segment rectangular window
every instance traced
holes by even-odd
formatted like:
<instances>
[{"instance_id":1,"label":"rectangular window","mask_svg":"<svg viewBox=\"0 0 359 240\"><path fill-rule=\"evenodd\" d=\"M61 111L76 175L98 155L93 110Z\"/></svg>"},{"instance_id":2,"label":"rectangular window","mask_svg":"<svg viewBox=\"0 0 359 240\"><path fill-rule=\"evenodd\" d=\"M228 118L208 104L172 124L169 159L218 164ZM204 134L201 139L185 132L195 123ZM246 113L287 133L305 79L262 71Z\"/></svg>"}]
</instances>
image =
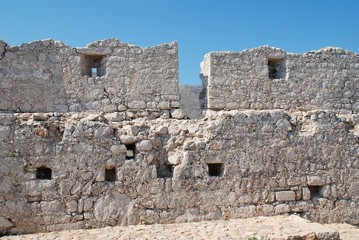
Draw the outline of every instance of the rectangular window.
<instances>
[{"instance_id":1,"label":"rectangular window","mask_svg":"<svg viewBox=\"0 0 359 240\"><path fill-rule=\"evenodd\" d=\"M286 77L286 63L285 59L281 59L269 58L268 61L268 75L269 79L282 79Z\"/></svg>"},{"instance_id":2,"label":"rectangular window","mask_svg":"<svg viewBox=\"0 0 359 240\"><path fill-rule=\"evenodd\" d=\"M223 164L221 163L208 163L208 170L209 176L218 177L223 176Z\"/></svg>"}]
</instances>

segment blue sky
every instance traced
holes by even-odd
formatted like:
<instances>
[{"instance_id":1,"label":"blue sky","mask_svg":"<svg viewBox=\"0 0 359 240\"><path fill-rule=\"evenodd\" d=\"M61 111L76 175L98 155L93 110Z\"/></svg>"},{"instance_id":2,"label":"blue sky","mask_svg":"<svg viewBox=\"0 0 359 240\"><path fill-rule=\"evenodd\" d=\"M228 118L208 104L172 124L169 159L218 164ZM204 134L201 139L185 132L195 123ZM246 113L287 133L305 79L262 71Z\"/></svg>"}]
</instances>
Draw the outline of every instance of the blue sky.
<instances>
[{"instance_id":1,"label":"blue sky","mask_svg":"<svg viewBox=\"0 0 359 240\"><path fill-rule=\"evenodd\" d=\"M330 46L337 46L359 53L359 0L220 0L101 0L63 0L59 1L49 0L1 0L0 26L0 38L12 45L17 45L26 42L48 38L59 40L73 47L82 47L93 41L109 38L116 38L121 41L145 47L178 40L179 47L180 84L200 84L199 74L200 70L199 65L205 54L211 51L238 51L263 45L269 45L281 48L289 52L304 52Z\"/></svg>"}]
</instances>

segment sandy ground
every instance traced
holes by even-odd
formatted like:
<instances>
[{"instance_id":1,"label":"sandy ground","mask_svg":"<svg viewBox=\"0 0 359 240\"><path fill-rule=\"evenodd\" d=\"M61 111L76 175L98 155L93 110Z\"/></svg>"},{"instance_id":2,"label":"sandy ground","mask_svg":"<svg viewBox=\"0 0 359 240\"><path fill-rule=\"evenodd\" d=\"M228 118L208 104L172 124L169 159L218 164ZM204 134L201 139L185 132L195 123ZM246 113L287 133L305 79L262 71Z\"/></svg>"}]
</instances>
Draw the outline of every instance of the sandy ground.
<instances>
[{"instance_id":1,"label":"sandy ground","mask_svg":"<svg viewBox=\"0 0 359 240\"><path fill-rule=\"evenodd\" d=\"M85 240L107 240L124 239L122 240L137 239L164 239L189 240L212 239L236 239L257 240L278 239L294 240L299 239L301 240L310 239L314 240L319 239L335 239L352 240L359 239L359 229L347 224L331 224L325 225L316 223L312 223L297 216L290 216L261 217L246 219L238 219L222 221L210 221L190 223L166 224L126 226L108 227L99 229L83 230L75 230L56 232L44 233L2 237L1 240L9 239L10 240L35 240L55 239L68 240L72 239Z\"/></svg>"}]
</instances>

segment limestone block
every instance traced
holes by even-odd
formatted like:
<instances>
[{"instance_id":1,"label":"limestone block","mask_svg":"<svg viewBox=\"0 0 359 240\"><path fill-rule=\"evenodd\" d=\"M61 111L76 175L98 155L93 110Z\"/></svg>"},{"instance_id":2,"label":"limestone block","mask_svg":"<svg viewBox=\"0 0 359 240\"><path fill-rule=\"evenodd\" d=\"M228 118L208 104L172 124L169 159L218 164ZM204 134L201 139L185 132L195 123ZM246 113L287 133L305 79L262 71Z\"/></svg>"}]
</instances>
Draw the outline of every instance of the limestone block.
<instances>
[{"instance_id":1,"label":"limestone block","mask_svg":"<svg viewBox=\"0 0 359 240\"><path fill-rule=\"evenodd\" d=\"M168 128L164 126L159 126L155 131L156 134L160 136L168 134Z\"/></svg>"},{"instance_id":2,"label":"limestone block","mask_svg":"<svg viewBox=\"0 0 359 240\"><path fill-rule=\"evenodd\" d=\"M296 197L296 195L294 191L279 191L281 192L276 192L276 200L281 202L286 201L294 201Z\"/></svg>"},{"instance_id":3,"label":"limestone block","mask_svg":"<svg viewBox=\"0 0 359 240\"><path fill-rule=\"evenodd\" d=\"M319 176L307 176L307 182L309 186L323 186L325 183L325 179Z\"/></svg>"},{"instance_id":4,"label":"limestone block","mask_svg":"<svg viewBox=\"0 0 359 240\"><path fill-rule=\"evenodd\" d=\"M146 108L146 103L143 101L132 101L128 103L128 107L132 109L142 109Z\"/></svg>"},{"instance_id":5,"label":"limestone block","mask_svg":"<svg viewBox=\"0 0 359 240\"><path fill-rule=\"evenodd\" d=\"M173 165L177 165L180 164L180 158L177 152L168 152L168 162Z\"/></svg>"},{"instance_id":6,"label":"limestone block","mask_svg":"<svg viewBox=\"0 0 359 240\"><path fill-rule=\"evenodd\" d=\"M123 144L132 144L140 140L139 139L139 138L135 136L127 135L122 135L121 134L120 139Z\"/></svg>"},{"instance_id":7,"label":"limestone block","mask_svg":"<svg viewBox=\"0 0 359 240\"><path fill-rule=\"evenodd\" d=\"M117 109L119 110L117 111L123 112L121 111L126 111L127 109L127 107L125 105L121 104L119 105L118 105Z\"/></svg>"},{"instance_id":8,"label":"limestone block","mask_svg":"<svg viewBox=\"0 0 359 240\"><path fill-rule=\"evenodd\" d=\"M123 154L127 152L127 149L125 145L123 144L114 144L116 145L112 145L110 149L110 150L112 153L117 155L118 154Z\"/></svg>"},{"instance_id":9,"label":"limestone block","mask_svg":"<svg viewBox=\"0 0 359 240\"><path fill-rule=\"evenodd\" d=\"M5 218L1 216L0 217L0 232L4 232L8 230L12 227L15 225L10 221L11 220Z\"/></svg>"},{"instance_id":10,"label":"limestone block","mask_svg":"<svg viewBox=\"0 0 359 240\"><path fill-rule=\"evenodd\" d=\"M94 215L97 221L105 223L112 219L117 219L118 214L126 214L129 207L129 204L131 200L127 195L118 193L119 192L113 192L113 193L100 198L95 202L94 207Z\"/></svg>"},{"instance_id":11,"label":"limestone block","mask_svg":"<svg viewBox=\"0 0 359 240\"><path fill-rule=\"evenodd\" d=\"M253 200L251 196L247 194L243 195L238 198L238 202L240 203L249 204L247 203L252 203L252 199Z\"/></svg>"},{"instance_id":12,"label":"limestone block","mask_svg":"<svg viewBox=\"0 0 359 240\"><path fill-rule=\"evenodd\" d=\"M235 192L230 192L228 195L228 202L230 203L234 203L236 200L236 196Z\"/></svg>"},{"instance_id":13,"label":"limestone block","mask_svg":"<svg viewBox=\"0 0 359 240\"><path fill-rule=\"evenodd\" d=\"M72 200L68 202L66 202L66 206L70 213L78 211L77 210L77 206L78 208L77 203L77 201L76 200Z\"/></svg>"},{"instance_id":14,"label":"limestone block","mask_svg":"<svg viewBox=\"0 0 359 240\"><path fill-rule=\"evenodd\" d=\"M118 122L122 121L126 119L126 115L125 113L115 112L113 113L109 113L104 115L106 119L107 119L112 122Z\"/></svg>"},{"instance_id":15,"label":"limestone block","mask_svg":"<svg viewBox=\"0 0 359 240\"><path fill-rule=\"evenodd\" d=\"M166 101L162 101L158 103L158 108L161 109L170 109L170 102Z\"/></svg>"},{"instance_id":16,"label":"limestone block","mask_svg":"<svg viewBox=\"0 0 359 240\"><path fill-rule=\"evenodd\" d=\"M180 109L174 109L170 111L171 113L172 118L179 119L184 119L186 116L185 112Z\"/></svg>"},{"instance_id":17,"label":"limestone block","mask_svg":"<svg viewBox=\"0 0 359 240\"><path fill-rule=\"evenodd\" d=\"M139 151L150 151L152 148L152 142L149 140L143 140L141 141L136 143L136 149Z\"/></svg>"},{"instance_id":18,"label":"limestone block","mask_svg":"<svg viewBox=\"0 0 359 240\"><path fill-rule=\"evenodd\" d=\"M93 200L90 198L86 199L84 201L83 211L86 212L88 211L92 208L93 204Z\"/></svg>"},{"instance_id":19,"label":"limestone block","mask_svg":"<svg viewBox=\"0 0 359 240\"><path fill-rule=\"evenodd\" d=\"M290 212L290 206L286 204L280 204L274 207L276 208L274 210L276 214L286 213Z\"/></svg>"},{"instance_id":20,"label":"limestone block","mask_svg":"<svg viewBox=\"0 0 359 240\"><path fill-rule=\"evenodd\" d=\"M302 192L302 196L303 200L309 200L311 198L311 194L309 188L305 187L303 187Z\"/></svg>"},{"instance_id":21,"label":"limestone block","mask_svg":"<svg viewBox=\"0 0 359 240\"><path fill-rule=\"evenodd\" d=\"M132 158L133 156L134 158L134 151L132 150L127 150L126 153L126 157Z\"/></svg>"}]
</instances>

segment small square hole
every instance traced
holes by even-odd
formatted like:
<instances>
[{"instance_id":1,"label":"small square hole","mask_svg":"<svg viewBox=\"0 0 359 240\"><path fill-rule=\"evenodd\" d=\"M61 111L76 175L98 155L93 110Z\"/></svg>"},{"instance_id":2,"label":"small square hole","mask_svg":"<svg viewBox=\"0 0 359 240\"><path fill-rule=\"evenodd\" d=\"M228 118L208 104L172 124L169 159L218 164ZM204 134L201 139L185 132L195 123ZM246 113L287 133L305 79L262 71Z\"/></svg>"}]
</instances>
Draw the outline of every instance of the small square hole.
<instances>
[{"instance_id":1,"label":"small square hole","mask_svg":"<svg viewBox=\"0 0 359 240\"><path fill-rule=\"evenodd\" d=\"M278 79L285 78L286 76L286 64L285 59L281 59L269 58L268 61L268 77L271 79Z\"/></svg>"},{"instance_id":2,"label":"small square hole","mask_svg":"<svg viewBox=\"0 0 359 240\"><path fill-rule=\"evenodd\" d=\"M209 176L211 176L218 177L223 176L223 164L221 163L208 163L208 170Z\"/></svg>"},{"instance_id":3,"label":"small square hole","mask_svg":"<svg viewBox=\"0 0 359 240\"><path fill-rule=\"evenodd\" d=\"M38 167L40 168L36 168L36 177L37 179L46 180L51 180L52 176L52 170L50 168L44 167Z\"/></svg>"},{"instance_id":4,"label":"small square hole","mask_svg":"<svg viewBox=\"0 0 359 240\"><path fill-rule=\"evenodd\" d=\"M126 159L135 159L136 149L136 148L135 144L127 144L125 145L127 150L126 155Z\"/></svg>"},{"instance_id":5,"label":"small square hole","mask_svg":"<svg viewBox=\"0 0 359 240\"><path fill-rule=\"evenodd\" d=\"M112 182L116 181L116 170L113 166L113 168L107 169L105 169L105 181Z\"/></svg>"},{"instance_id":6,"label":"small square hole","mask_svg":"<svg viewBox=\"0 0 359 240\"><path fill-rule=\"evenodd\" d=\"M170 164L167 164L163 165L159 165L156 170L157 170L157 178L172 178L173 176L173 174L174 166Z\"/></svg>"},{"instance_id":7,"label":"small square hole","mask_svg":"<svg viewBox=\"0 0 359 240\"><path fill-rule=\"evenodd\" d=\"M321 197L321 194L322 186L308 186L311 196L311 198L317 197Z\"/></svg>"}]
</instances>

